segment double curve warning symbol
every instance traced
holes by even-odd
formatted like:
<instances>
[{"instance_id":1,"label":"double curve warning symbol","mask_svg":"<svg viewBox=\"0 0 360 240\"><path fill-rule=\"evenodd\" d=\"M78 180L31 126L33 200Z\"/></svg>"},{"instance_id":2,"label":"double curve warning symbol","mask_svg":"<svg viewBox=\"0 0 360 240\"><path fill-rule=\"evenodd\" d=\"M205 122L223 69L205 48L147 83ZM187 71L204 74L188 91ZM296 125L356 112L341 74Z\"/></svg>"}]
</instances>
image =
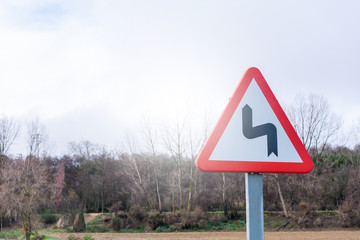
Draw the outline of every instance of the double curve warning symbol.
<instances>
[{"instance_id":1,"label":"double curve warning symbol","mask_svg":"<svg viewBox=\"0 0 360 240\"><path fill-rule=\"evenodd\" d=\"M277 144L277 131L275 125L271 123L268 123L256 126L253 126L252 113L252 109L246 104L242 109L242 127L244 136L249 139L257 138L263 136L267 136L267 143L268 155L269 157L271 153L274 153L277 157L278 155Z\"/></svg>"},{"instance_id":2,"label":"double curve warning symbol","mask_svg":"<svg viewBox=\"0 0 360 240\"><path fill-rule=\"evenodd\" d=\"M309 155L271 90L261 73L257 68L251 68L246 71L214 129L199 154L196 161L196 165L200 170L209 171L244 172L259 172L306 173L311 171L313 167L313 163Z\"/></svg>"}]
</instances>

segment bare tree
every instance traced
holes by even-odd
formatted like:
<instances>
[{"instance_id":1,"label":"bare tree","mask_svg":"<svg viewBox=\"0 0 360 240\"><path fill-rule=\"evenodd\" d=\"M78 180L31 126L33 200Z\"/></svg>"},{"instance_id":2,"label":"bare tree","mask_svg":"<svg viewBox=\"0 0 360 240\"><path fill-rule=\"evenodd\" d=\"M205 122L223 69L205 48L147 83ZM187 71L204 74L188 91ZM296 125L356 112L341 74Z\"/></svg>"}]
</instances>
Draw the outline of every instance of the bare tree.
<instances>
[{"instance_id":1,"label":"bare tree","mask_svg":"<svg viewBox=\"0 0 360 240\"><path fill-rule=\"evenodd\" d=\"M129 159L130 160L125 166L127 170L127 173L130 179L133 184L137 189L133 191L135 193L139 191L144 196L145 196L148 203L151 209L156 209L156 205L151 193L151 188L150 186L152 182L148 181L150 168L148 165L150 161L145 161L143 154L140 154L137 148L138 145L136 141L134 136L127 135L127 140L128 148L130 152Z\"/></svg>"},{"instance_id":2,"label":"bare tree","mask_svg":"<svg viewBox=\"0 0 360 240\"><path fill-rule=\"evenodd\" d=\"M184 135L184 131L185 121L181 122L177 121L174 128L166 127L165 126L164 133L164 145L167 150L172 158L173 158L176 164L178 181L177 181L179 193L179 209L182 210L184 206L183 195L183 185L182 181L183 177L183 165L185 149Z\"/></svg>"},{"instance_id":3,"label":"bare tree","mask_svg":"<svg viewBox=\"0 0 360 240\"><path fill-rule=\"evenodd\" d=\"M164 146L168 153L175 161L177 173L177 180L179 196L179 208L180 210L184 209L184 192L188 192L187 207L187 212L191 212L193 195L196 191L194 187L196 181L198 170L195 166L195 161L198 154L205 142L208 134L208 121L207 117L205 118L202 126L195 130L192 123L196 119L192 117L193 118L186 118L182 121L176 120L175 124L171 126L168 125L164 127ZM184 189L185 183L188 184L188 188Z\"/></svg>"},{"instance_id":4,"label":"bare tree","mask_svg":"<svg viewBox=\"0 0 360 240\"><path fill-rule=\"evenodd\" d=\"M70 142L69 145L69 149L72 154L85 160L90 160L96 155L102 154L101 153L101 147L97 144L91 142L87 140L82 140L84 141L74 142Z\"/></svg>"},{"instance_id":5,"label":"bare tree","mask_svg":"<svg viewBox=\"0 0 360 240\"><path fill-rule=\"evenodd\" d=\"M46 151L48 140L48 136L45 124L41 123L37 117L36 119L28 123L27 128L27 140L29 151L29 156L32 156L39 157L39 156L41 152L45 153Z\"/></svg>"},{"instance_id":6,"label":"bare tree","mask_svg":"<svg viewBox=\"0 0 360 240\"><path fill-rule=\"evenodd\" d=\"M186 140L185 151L184 153L189 164L188 179L189 183L188 191L187 210L188 213L190 213L192 206L191 204L192 202L194 187L194 185L196 181L198 170L195 166L195 161L198 154L205 142L207 138L208 133L208 129L207 125L204 125L204 130L200 133L199 133L193 129L189 122L186 127L187 129L187 135L185 136Z\"/></svg>"},{"instance_id":7,"label":"bare tree","mask_svg":"<svg viewBox=\"0 0 360 240\"><path fill-rule=\"evenodd\" d=\"M0 118L0 155L5 155L13 144L17 137L19 132L19 126L18 122L13 119L6 117L8 116L2 115Z\"/></svg>"},{"instance_id":8,"label":"bare tree","mask_svg":"<svg viewBox=\"0 0 360 240\"><path fill-rule=\"evenodd\" d=\"M329 104L325 98L318 95L312 94L307 97L301 96L297 96L293 105L287 109L287 115L294 128L308 152L311 152L317 156L317 158L321 156L333 137L337 134L341 124L341 119L335 114L331 112ZM308 198L309 200L317 177L315 173L310 173L301 179L308 179L303 183L308 192ZM274 175L285 216L287 215L286 205L282 193L280 186L279 178L277 174ZM314 162L315 166L317 163L315 160Z\"/></svg>"},{"instance_id":9,"label":"bare tree","mask_svg":"<svg viewBox=\"0 0 360 240\"><path fill-rule=\"evenodd\" d=\"M317 154L321 154L327 146L332 137L334 137L341 125L341 119L336 115L330 111L330 107L326 99L322 96L311 94L306 98L303 96L297 96L293 105L287 109L287 114L302 142L307 150L314 149Z\"/></svg>"},{"instance_id":10,"label":"bare tree","mask_svg":"<svg viewBox=\"0 0 360 240\"><path fill-rule=\"evenodd\" d=\"M29 240L31 233L34 229L34 222L37 213L40 208L47 205L52 199L52 183L49 183L49 168L42 162L41 162L36 158L28 158L24 160L20 159L6 162L1 170L0 198L2 199L2 208L7 211L8 215L10 215L15 212L20 215L22 227L25 233L26 239Z\"/></svg>"},{"instance_id":11,"label":"bare tree","mask_svg":"<svg viewBox=\"0 0 360 240\"><path fill-rule=\"evenodd\" d=\"M155 180L156 188L156 193L158 205L158 209L161 213L163 209L162 206L162 199L160 191L160 183L162 175L163 157L159 155L158 146L159 148L159 142L157 141L158 137L158 133L148 122L144 128L144 130L146 153L143 154L145 160L146 159L147 160L151 169Z\"/></svg>"}]
</instances>

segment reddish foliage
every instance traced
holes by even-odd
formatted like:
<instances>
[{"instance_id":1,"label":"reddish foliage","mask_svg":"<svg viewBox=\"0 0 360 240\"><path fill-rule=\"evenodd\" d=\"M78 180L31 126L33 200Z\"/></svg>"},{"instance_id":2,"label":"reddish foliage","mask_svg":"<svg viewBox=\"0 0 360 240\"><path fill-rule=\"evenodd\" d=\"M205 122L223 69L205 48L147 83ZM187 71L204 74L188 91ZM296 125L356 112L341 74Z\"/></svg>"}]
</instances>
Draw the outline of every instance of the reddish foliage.
<instances>
[{"instance_id":1,"label":"reddish foliage","mask_svg":"<svg viewBox=\"0 0 360 240\"><path fill-rule=\"evenodd\" d=\"M61 161L59 165L59 166L56 179L55 180L55 196L53 200L55 204L58 207L60 205L62 197L62 190L64 186L65 174L65 172L64 161Z\"/></svg>"}]
</instances>

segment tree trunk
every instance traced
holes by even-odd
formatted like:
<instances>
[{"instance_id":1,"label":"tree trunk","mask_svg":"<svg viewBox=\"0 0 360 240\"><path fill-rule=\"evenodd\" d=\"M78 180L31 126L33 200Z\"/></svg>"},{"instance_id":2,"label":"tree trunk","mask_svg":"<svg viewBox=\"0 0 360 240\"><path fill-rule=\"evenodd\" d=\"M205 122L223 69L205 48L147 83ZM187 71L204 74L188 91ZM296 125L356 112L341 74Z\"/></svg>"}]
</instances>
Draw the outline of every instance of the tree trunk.
<instances>
[{"instance_id":1,"label":"tree trunk","mask_svg":"<svg viewBox=\"0 0 360 240\"><path fill-rule=\"evenodd\" d=\"M172 191L172 210L174 214L175 212L175 197L174 188Z\"/></svg>"},{"instance_id":2,"label":"tree trunk","mask_svg":"<svg viewBox=\"0 0 360 240\"><path fill-rule=\"evenodd\" d=\"M187 212L190 213L191 209L192 192L193 190L193 178L194 180L193 173L193 166L192 164L190 169L189 184L189 192L188 197L187 208Z\"/></svg>"},{"instance_id":3,"label":"tree trunk","mask_svg":"<svg viewBox=\"0 0 360 240\"><path fill-rule=\"evenodd\" d=\"M222 179L223 183L222 188L222 196L223 208L224 214L227 218L228 214L228 210L226 196L226 177L225 173L222 173Z\"/></svg>"},{"instance_id":4,"label":"tree trunk","mask_svg":"<svg viewBox=\"0 0 360 240\"><path fill-rule=\"evenodd\" d=\"M288 214L285 203L281 190L279 181L278 174L275 174L275 177L278 190L279 194L279 195L281 202L285 217L288 218Z\"/></svg>"},{"instance_id":5,"label":"tree trunk","mask_svg":"<svg viewBox=\"0 0 360 240\"><path fill-rule=\"evenodd\" d=\"M30 240L32 230L31 223L31 218L32 217L24 215L26 216L22 216L21 219L23 222L22 224L24 232L25 232L25 236L26 240Z\"/></svg>"},{"instance_id":6,"label":"tree trunk","mask_svg":"<svg viewBox=\"0 0 360 240\"><path fill-rule=\"evenodd\" d=\"M183 196L182 192L183 192L182 184L181 180L182 180L181 162L180 158L179 160L178 176L178 182L179 192L179 196L180 210L184 209L183 208Z\"/></svg>"},{"instance_id":7,"label":"tree trunk","mask_svg":"<svg viewBox=\"0 0 360 240\"><path fill-rule=\"evenodd\" d=\"M187 206L187 213L190 213L191 209L191 205L192 193L192 184L193 186L192 180L190 180L189 189L188 201Z\"/></svg>"},{"instance_id":8,"label":"tree trunk","mask_svg":"<svg viewBox=\"0 0 360 240\"><path fill-rule=\"evenodd\" d=\"M156 189L158 201L158 207L160 214L162 211L162 204L160 192L159 185L159 180L157 175L155 176L156 184Z\"/></svg>"},{"instance_id":9,"label":"tree trunk","mask_svg":"<svg viewBox=\"0 0 360 240\"><path fill-rule=\"evenodd\" d=\"M104 213L104 200L105 188L105 184L104 175L103 177L102 185L101 198L101 205L102 213Z\"/></svg>"}]
</instances>

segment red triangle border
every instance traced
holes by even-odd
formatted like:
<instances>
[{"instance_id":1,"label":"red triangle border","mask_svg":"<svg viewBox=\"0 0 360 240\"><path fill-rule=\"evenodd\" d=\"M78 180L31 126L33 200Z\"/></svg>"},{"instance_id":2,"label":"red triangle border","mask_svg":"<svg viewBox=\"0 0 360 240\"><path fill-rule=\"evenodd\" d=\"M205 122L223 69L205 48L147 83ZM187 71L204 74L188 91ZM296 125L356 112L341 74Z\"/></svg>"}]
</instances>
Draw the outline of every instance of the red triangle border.
<instances>
[{"instance_id":1,"label":"red triangle border","mask_svg":"<svg viewBox=\"0 0 360 240\"><path fill-rule=\"evenodd\" d=\"M311 158L284 112L267 83L260 71L257 68L253 67L246 71L222 114L215 127L199 154L196 160L196 165L198 169L205 171L236 172L255 172L260 173L264 172L273 173L307 173L312 171L313 167L313 162ZM237 161L225 161L209 160L210 157L242 99L248 87L254 78L279 121L303 162L302 163L280 162L265 162Z\"/></svg>"}]
</instances>

